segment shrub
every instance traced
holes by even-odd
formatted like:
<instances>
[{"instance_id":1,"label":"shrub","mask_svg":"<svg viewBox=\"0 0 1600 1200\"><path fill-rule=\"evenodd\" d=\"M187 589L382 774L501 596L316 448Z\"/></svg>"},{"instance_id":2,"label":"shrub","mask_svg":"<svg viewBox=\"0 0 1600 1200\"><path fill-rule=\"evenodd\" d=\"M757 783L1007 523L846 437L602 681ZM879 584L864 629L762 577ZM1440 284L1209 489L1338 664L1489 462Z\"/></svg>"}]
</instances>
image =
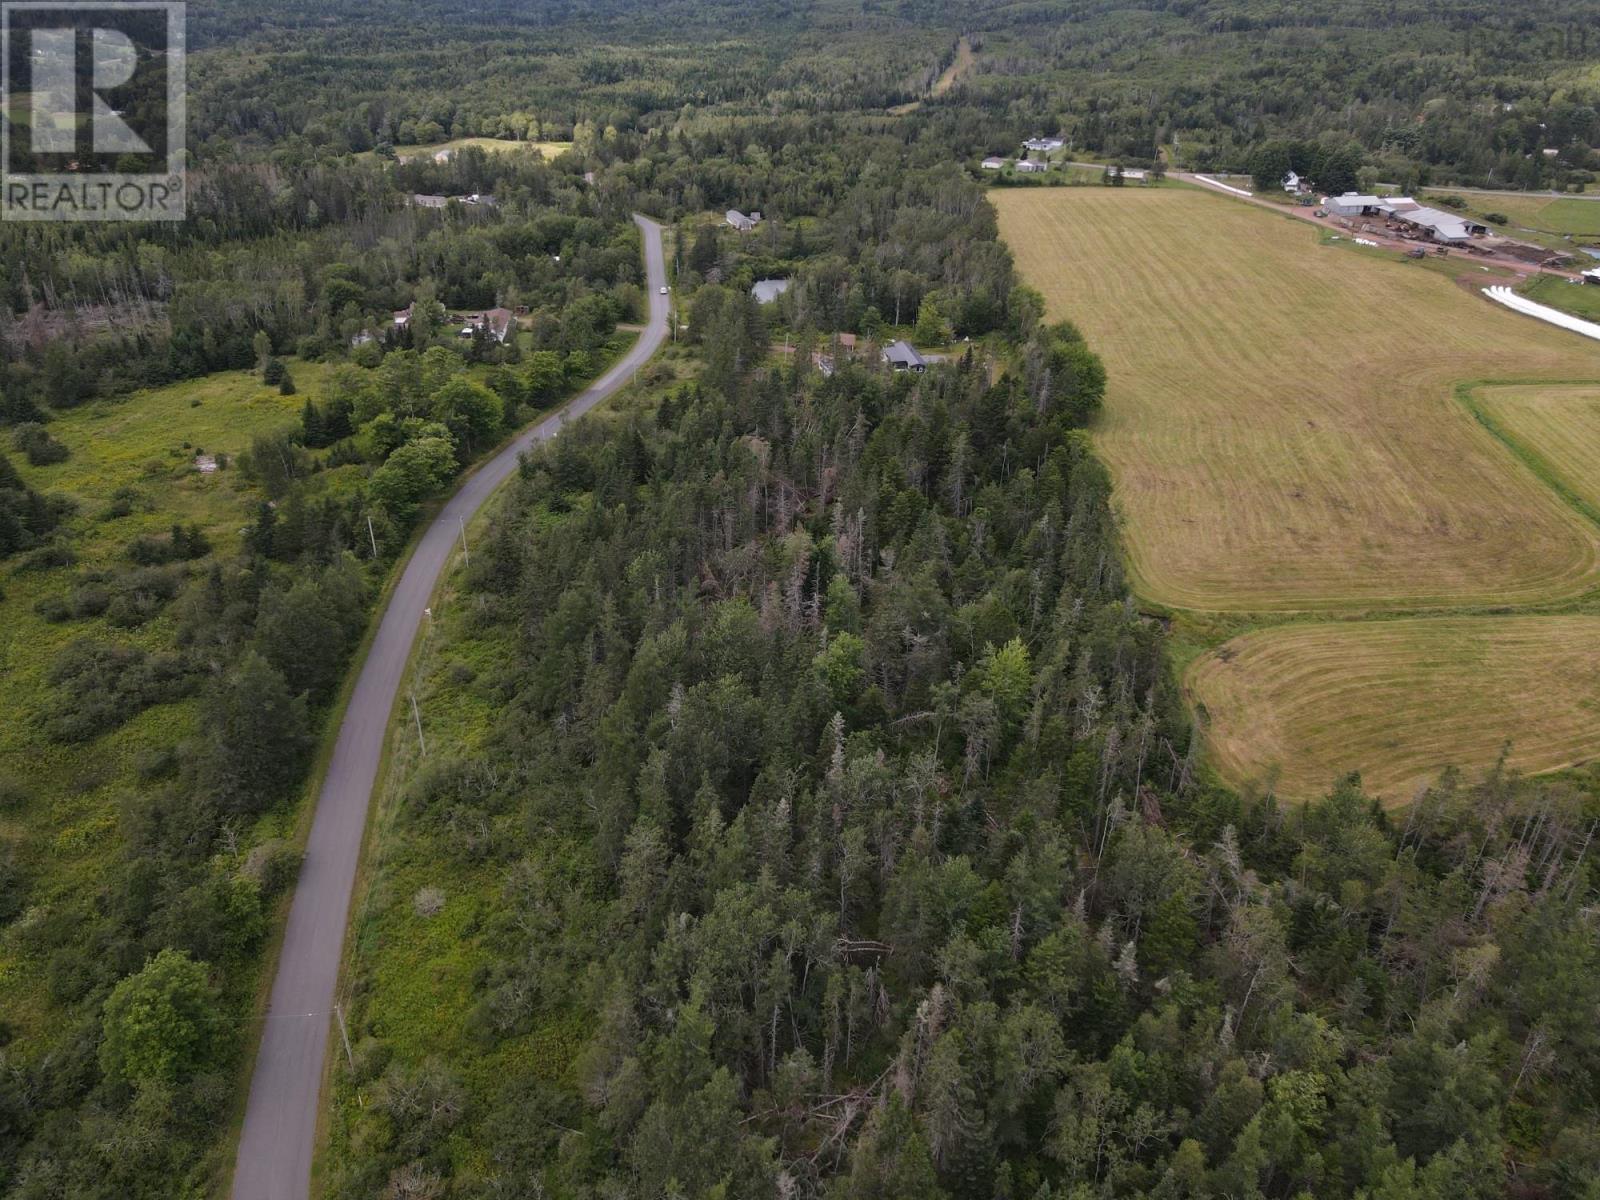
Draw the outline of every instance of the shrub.
<instances>
[{"instance_id":1,"label":"shrub","mask_svg":"<svg viewBox=\"0 0 1600 1200\"><path fill-rule=\"evenodd\" d=\"M33 421L18 426L13 433L13 441L17 450L25 455L30 464L37 466L52 465L66 460L71 455L66 446L51 436L43 426Z\"/></svg>"},{"instance_id":2,"label":"shrub","mask_svg":"<svg viewBox=\"0 0 1600 1200\"><path fill-rule=\"evenodd\" d=\"M150 655L141 649L83 640L67 647L52 664L47 677L54 693L43 707L40 719L47 733L58 742L83 742L121 725L153 705L170 702L190 694L195 681L185 662L175 654Z\"/></svg>"},{"instance_id":3,"label":"shrub","mask_svg":"<svg viewBox=\"0 0 1600 1200\"><path fill-rule=\"evenodd\" d=\"M153 957L142 970L119 983L106 1001L103 1018L104 1036L99 1054L107 1075L133 1084L176 1083L207 1065L214 1049L218 1023L217 999L207 977L207 968L184 953L168 949Z\"/></svg>"}]
</instances>

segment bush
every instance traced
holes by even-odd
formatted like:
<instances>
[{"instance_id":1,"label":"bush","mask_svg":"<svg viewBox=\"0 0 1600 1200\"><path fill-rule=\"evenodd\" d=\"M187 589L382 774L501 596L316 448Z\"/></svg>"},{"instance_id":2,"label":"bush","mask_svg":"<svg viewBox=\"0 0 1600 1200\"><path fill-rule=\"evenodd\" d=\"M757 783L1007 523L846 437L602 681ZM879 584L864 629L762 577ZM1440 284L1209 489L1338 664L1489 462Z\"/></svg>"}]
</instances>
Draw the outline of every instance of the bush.
<instances>
[{"instance_id":1,"label":"bush","mask_svg":"<svg viewBox=\"0 0 1600 1200\"><path fill-rule=\"evenodd\" d=\"M193 691L195 681L185 662L175 654L150 655L141 649L82 640L67 647L51 666L47 678L54 691L42 709L40 719L47 733L58 742L82 742L119 726L151 706L180 699Z\"/></svg>"},{"instance_id":2,"label":"bush","mask_svg":"<svg viewBox=\"0 0 1600 1200\"><path fill-rule=\"evenodd\" d=\"M30 797L29 793L20 781L9 775L0 776L0 813L10 813L27 803Z\"/></svg>"},{"instance_id":3,"label":"bush","mask_svg":"<svg viewBox=\"0 0 1600 1200\"><path fill-rule=\"evenodd\" d=\"M64 461L71 455L66 446L51 436L43 426L30 421L17 427L13 435L13 441L17 450L25 455L30 464L37 466L53 465Z\"/></svg>"},{"instance_id":4,"label":"bush","mask_svg":"<svg viewBox=\"0 0 1600 1200\"><path fill-rule=\"evenodd\" d=\"M142 970L119 983L106 1001L103 1018L104 1034L100 1052L102 1066L110 1077L135 1084L176 1083L209 1064L218 1031L217 999L207 977L206 965L192 960L187 954L168 949L151 959Z\"/></svg>"}]
</instances>

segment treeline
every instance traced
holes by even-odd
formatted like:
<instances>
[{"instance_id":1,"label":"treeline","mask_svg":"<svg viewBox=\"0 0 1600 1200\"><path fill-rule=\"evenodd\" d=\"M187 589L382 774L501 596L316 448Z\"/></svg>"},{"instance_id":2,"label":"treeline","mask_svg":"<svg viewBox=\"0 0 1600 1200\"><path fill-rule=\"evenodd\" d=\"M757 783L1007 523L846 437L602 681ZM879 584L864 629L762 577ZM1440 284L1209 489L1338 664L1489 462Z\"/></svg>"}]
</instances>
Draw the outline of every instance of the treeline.
<instances>
[{"instance_id":1,"label":"treeline","mask_svg":"<svg viewBox=\"0 0 1600 1200\"><path fill-rule=\"evenodd\" d=\"M1431 181L1527 188L1587 185L1595 179L1600 93L1586 72L1598 45L1589 12L1579 0L1542 0L1510 8L1484 0L1467 0L1442 6L1422 0L1344 4L1285 3L1280 0L1149 0L1145 3L1037 4L1008 10L978 24L995 32L978 76L919 119L938 119L938 109L979 108L1009 118L972 147L987 153L1014 150L1018 133L1061 132L1076 150L1143 165L1168 151L1183 165L1248 173L1261 143L1279 137L1360 147L1369 176L1409 188Z\"/></svg>"}]
</instances>

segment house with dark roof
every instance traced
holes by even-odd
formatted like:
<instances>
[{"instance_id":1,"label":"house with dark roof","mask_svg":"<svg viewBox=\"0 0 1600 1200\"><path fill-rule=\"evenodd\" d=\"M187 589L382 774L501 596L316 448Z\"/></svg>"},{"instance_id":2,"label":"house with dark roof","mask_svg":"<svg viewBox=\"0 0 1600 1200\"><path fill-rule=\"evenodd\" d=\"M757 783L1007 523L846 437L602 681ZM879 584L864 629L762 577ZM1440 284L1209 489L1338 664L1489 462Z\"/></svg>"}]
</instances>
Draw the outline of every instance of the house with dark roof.
<instances>
[{"instance_id":1,"label":"house with dark roof","mask_svg":"<svg viewBox=\"0 0 1600 1200\"><path fill-rule=\"evenodd\" d=\"M909 371L920 373L926 371L927 361L911 345L903 340L897 340L883 350L883 361L896 372Z\"/></svg>"}]
</instances>

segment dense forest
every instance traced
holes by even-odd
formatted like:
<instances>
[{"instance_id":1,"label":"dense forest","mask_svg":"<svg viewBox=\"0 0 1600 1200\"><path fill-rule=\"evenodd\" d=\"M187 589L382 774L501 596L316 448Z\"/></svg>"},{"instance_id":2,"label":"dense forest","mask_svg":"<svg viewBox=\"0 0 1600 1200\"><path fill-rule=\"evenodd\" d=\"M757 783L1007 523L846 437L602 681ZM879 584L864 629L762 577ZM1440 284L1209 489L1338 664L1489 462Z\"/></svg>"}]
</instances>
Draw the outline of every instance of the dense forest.
<instances>
[{"instance_id":1,"label":"dense forest","mask_svg":"<svg viewBox=\"0 0 1600 1200\"><path fill-rule=\"evenodd\" d=\"M1593 1195L1600 948L1593 931L1595 793L1589 784L1443 780L1394 820L1347 780L1303 812L1209 786L1169 675L1161 627L1129 602L1104 473L1077 430L1097 409L1104 373L1070 327L1041 327L1018 291L1008 306L1009 367L972 352L919 378L860 363L827 375L766 358L758 316L709 287L714 319L692 322L706 371L650 411L582 427L527 461L460 598L464 636L496 645L493 670L445 667L451 704L497 712L486 740L437 749L397 799L393 841L432 883L392 901L419 925L464 902L463 934L481 962L461 1012L397 1013L392 960L411 955L366 933L331 1186L334 1196L527 1196L1196 1197ZM438 1020L464 1027L459 1058L411 1053ZM552 1040L571 1047L565 1064L525 1053Z\"/></svg>"}]
</instances>

